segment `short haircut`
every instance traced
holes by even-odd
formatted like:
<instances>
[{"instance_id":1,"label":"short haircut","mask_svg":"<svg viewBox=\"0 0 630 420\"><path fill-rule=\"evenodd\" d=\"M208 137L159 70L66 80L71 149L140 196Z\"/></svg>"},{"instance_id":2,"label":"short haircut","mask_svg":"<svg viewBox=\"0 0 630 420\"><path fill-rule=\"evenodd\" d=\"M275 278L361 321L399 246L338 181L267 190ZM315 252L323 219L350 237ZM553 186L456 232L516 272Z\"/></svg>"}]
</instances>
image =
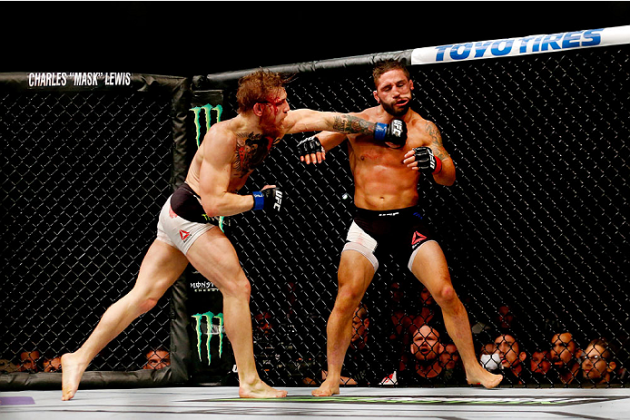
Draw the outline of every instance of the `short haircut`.
<instances>
[{"instance_id":1,"label":"short haircut","mask_svg":"<svg viewBox=\"0 0 630 420\"><path fill-rule=\"evenodd\" d=\"M256 103L263 103L267 101L268 96L276 90L284 87L289 80L278 73L267 70L261 69L242 77L239 81L237 95L238 113L246 112L252 109Z\"/></svg>"},{"instance_id":2,"label":"short haircut","mask_svg":"<svg viewBox=\"0 0 630 420\"><path fill-rule=\"evenodd\" d=\"M401 61L390 59L377 62L374 67L372 73L375 86L378 86L378 82L381 76L386 73L393 70L402 70L406 77L410 80L410 74L405 64Z\"/></svg>"}]
</instances>

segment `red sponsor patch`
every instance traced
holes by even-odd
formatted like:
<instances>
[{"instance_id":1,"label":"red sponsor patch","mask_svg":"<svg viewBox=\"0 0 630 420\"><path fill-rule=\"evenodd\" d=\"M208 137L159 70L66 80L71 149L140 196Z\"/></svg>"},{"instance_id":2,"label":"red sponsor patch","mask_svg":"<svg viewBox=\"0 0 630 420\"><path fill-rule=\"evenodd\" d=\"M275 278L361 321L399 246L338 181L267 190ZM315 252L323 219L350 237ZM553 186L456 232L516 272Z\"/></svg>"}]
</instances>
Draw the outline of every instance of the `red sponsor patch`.
<instances>
[{"instance_id":1,"label":"red sponsor patch","mask_svg":"<svg viewBox=\"0 0 630 420\"><path fill-rule=\"evenodd\" d=\"M413 236L411 245L414 245L427 239L426 236L423 235L416 231Z\"/></svg>"}]
</instances>

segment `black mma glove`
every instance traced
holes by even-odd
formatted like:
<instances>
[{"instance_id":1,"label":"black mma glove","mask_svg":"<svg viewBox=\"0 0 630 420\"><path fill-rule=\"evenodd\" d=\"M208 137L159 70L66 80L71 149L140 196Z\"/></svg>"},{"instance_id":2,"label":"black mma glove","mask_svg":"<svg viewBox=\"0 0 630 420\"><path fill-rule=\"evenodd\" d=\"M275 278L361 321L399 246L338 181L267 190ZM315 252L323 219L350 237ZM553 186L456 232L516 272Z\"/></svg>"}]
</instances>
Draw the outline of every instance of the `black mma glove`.
<instances>
[{"instance_id":1,"label":"black mma glove","mask_svg":"<svg viewBox=\"0 0 630 420\"><path fill-rule=\"evenodd\" d=\"M325 151L319 140L316 136L312 136L305 139L301 141L297 144L298 156L303 156L311 154L315 154L319 152L323 152Z\"/></svg>"},{"instance_id":2,"label":"black mma glove","mask_svg":"<svg viewBox=\"0 0 630 420\"><path fill-rule=\"evenodd\" d=\"M271 210L280 211L282 203L283 194L279 189L275 188L269 188L262 191L257 191L252 194L254 198L254 206L251 210Z\"/></svg>"},{"instance_id":3,"label":"black mma glove","mask_svg":"<svg viewBox=\"0 0 630 420\"><path fill-rule=\"evenodd\" d=\"M380 141L392 143L398 147L394 148L400 148L405 145L407 137L407 128L405 122L399 119L393 119L390 124L376 123L376 126L374 134L374 139Z\"/></svg>"},{"instance_id":4,"label":"black mma glove","mask_svg":"<svg viewBox=\"0 0 630 420\"><path fill-rule=\"evenodd\" d=\"M428 147L418 147L413 149L415 161L418 162L418 169L425 173L436 174L440 172L442 168L442 164L440 159L434 155L432 149Z\"/></svg>"}]
</instances>

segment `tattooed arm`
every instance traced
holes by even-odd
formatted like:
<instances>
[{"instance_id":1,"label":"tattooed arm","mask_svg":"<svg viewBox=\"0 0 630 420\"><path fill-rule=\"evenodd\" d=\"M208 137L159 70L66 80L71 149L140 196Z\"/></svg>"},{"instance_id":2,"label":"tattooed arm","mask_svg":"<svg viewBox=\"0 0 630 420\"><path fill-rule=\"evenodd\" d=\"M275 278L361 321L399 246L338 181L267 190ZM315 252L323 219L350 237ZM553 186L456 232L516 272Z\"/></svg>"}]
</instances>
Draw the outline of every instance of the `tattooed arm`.
<instances>
[{"instance_id":1,"label":"tattooed arm","mask_svg":"<svg viewBox=\"0 0 630 420\"><path fill-rule=\"evenodd\" d=\"M357 117L353 115L328 112L321 112L305 109L290 111L285 121L285 125L287 129L287 134L316 131L333 131L348 134L360 134L373 135L376 128L376 124Z\"/></svg>"},{"instance_id":2,"label":"tattooed arm","mask_svg":"<svg viewBox=\"0 0 630 420\"><path fill-rule=\"evenodd\" d=\"M433 122L426 121L425 131L431 139L431 144L430 146L434 153L442 162L442 170L437 174L433 175L435 182L441 185L451 186L455 183L456 177L456 169L454 163L449 154L444 147L439 129L437 127Z\"/></svg>"},{"instance_id":3,"label":"tattooed arm","mask_svg":"<svg viewBox=\"0 0 630 420\"><path fill-rule=\"evenodd\" d=\"M371 122L355 114L343 114L327 112L319 112L306 109L290 112L285 121L286 133L291 134L303 132L320 131L317 135L304 140L297 146L301 161L308 163L321 163L325 158L325 152L342 143L348 134L372 136L375 140L384 142L388 147L399 148L404 145L407 137L407 130L405 124L402 120L394 120L389 124Z\"/></svg>"}]
</instances>

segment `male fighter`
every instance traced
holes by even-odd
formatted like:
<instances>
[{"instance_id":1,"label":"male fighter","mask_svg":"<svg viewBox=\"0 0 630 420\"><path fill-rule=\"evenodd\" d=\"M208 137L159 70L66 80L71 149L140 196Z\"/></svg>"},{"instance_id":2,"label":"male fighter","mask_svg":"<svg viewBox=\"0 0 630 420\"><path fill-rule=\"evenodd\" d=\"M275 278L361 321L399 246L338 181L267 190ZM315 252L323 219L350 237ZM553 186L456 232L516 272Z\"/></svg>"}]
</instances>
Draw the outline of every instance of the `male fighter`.
<instances>
[{"instance_id":1,"label":"male fighter","mask_svg":"<svg viewBox=\"0 0 630 420\"><path fill-rule=\"evenodd\" d=\"M320 133L299 143L298 151L302 161L318 163L325 159L325 152L347 140L350 165L355 184L354 202L356 207L355 218L348 232L346 244L342 252L338 272L339 291L327 327L328 378L313 394L317 396L328 396L339 393L339 375L351 335L351 322L353 312L365 293L379 265L379 259L387 256L389 251L424 284L441 308L447 331L460 353L466 372L468 384L482 384L486 388L496 387L503 377L486 371L478 362L475 355L467 311L454 290L443 251L423 223L419 208L418 180L422 177L429 177L440 185L451 186L455 182L456 174L454 163L443 145L440 133L435 124L426 120L410 108L414 86L406 67L393 59L376 64L373 73L375 85L374 97L379 105L353 115L374 122L387 123L399 118L405 122L408 131L406 144L380 143L362 134Z\"/></svg>"},{"instance_id":2,"label":"male fighter","mask_svg":"<svg viewBox=\"0 0 630 420\"><path fill-rule=\"evenodd\" d=\"M360 133L380 140L397 141L401 139L400 120L391 126L369 122L353 116L320 112L305 109L290 111L284 86L286 80L276 73L260 70L242 78L239 82L237 97L239 111L237 116L212 126L194 157L185 182L166 202L159 217L157 236L143 260L136 283L132 290L109 308L91 335L78 351L63 355L62 400L70 400L76 393L83 373L93 358L135 319L155 306L158 300L179 277L189 263L221 290L223 296L224 328L233 348L240 382L239 393L240 397L285 397L287 392L274 389L261 381L256 368L253 352L251 317L249 304L251 287L240 265L234 248L221 229L215 228L217 216L228 216L252 210L279 210L282 203L282 193L271 184L250 195L237 194L255 168L259 166L272 149L286 134L310 131L330 130L346 133Z\"/></svg>"}]
</instances>

